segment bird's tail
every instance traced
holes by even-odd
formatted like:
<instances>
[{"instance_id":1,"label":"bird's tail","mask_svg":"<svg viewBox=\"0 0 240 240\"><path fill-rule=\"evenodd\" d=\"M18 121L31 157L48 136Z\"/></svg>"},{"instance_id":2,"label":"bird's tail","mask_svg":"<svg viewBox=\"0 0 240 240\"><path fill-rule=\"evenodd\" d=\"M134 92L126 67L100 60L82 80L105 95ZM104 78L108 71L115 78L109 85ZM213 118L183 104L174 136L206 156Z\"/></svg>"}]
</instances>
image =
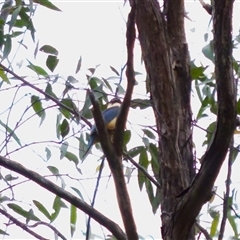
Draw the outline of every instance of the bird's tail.
<instances>
[{"instance_id":1,"label":"bird's tail","mask_svg":"<svg viewBox=\"0 0 240 240\"><path fill-rule=\"evenodd\" d=\"M91 136L88 143L86 151L83 156L83 161L89 153L91 149L95 142L95 138L92 136Z\"/></svg>"}]
</instances>

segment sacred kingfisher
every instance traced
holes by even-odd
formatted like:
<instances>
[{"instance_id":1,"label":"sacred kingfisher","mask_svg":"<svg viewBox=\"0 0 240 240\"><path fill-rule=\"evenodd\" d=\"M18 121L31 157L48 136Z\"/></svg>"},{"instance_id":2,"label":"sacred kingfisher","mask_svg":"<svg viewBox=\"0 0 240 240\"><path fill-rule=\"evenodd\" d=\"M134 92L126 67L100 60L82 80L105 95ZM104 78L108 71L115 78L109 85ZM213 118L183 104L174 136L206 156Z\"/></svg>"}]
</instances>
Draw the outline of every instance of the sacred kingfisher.
<instances>
[{"instance_id":1,"label":"sacred kingfisher","mask_svg":"<svg viewBox=\"0 0 240 240\"><path fill-rule=\"evenodd\" d=\"M107 129L109 133L113 133L114 129L115 129L117 117L120 111L121 105L121 100L118 98L113 98L107 105L107 109L105 109L102 113L103 119L106 125ZM83 160L85 157L89 152L93 145L99 141L98 136L96 125L94 124L92 127L90 134L90 137L88 142L87 149L84 155L83 156Z\"/></svg>"}]
</instances>

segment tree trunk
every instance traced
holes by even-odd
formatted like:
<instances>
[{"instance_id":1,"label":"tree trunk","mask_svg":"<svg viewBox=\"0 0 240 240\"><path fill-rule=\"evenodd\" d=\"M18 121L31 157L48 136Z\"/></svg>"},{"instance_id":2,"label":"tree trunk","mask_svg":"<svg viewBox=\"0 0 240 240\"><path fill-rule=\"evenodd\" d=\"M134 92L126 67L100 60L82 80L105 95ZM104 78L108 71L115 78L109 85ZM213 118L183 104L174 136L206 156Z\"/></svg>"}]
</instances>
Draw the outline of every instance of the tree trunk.
<instances>
[{"instance_id":1,"label":"tree trunk","mask_svg":"<svg viewBox=\"0 0 240 240\"><path fill-rule=\"evenodd\" d=\"M220 51L225 62L220 69L224 71L221 76L225 76L225 82L219 74L217 80L218 102L218 128L224 121L226 125L226 131L220 136L221 133L217 127L213 143L206 155L205 160L197 176L195 178L195 169L192 148L192 114L190 104L191 83L189 54L185 36L184 23L184 0L164 0L164 9L162 12L157 0L132 0L130 5L136 9L136 24L138 29L140 42L144 61L149 80L150 91L159 137L159 161L160 165L161 193L162 200L161 205L161 217L162 223L161 232L164 240L195 239L194 227L193 226L196 218L202 206L207 200L210 194L213 185L226 154L233 133L236 114L235 109L235 97L234 80L232 76L231 55L231 48L229 51L229 39L231 42L231 22L228 16L231 16L231 10L233 2L216 0L216 5L223 1L222 6L218 7L219 13L221 8L225 8L224 14L220 15L226 19L221 22L225 24L221 34L227 38L222 40L220 48L223 49L228 48L228 51L224 52ZM216 151L216 143L221 144L222 148ZM179 198L175 197L184 190L185 194ZM213 27L221 29L221 26L217 26L218 23ZM213 156L214 152L218 152L218 155Z\"/></svg>"}]
</instances>

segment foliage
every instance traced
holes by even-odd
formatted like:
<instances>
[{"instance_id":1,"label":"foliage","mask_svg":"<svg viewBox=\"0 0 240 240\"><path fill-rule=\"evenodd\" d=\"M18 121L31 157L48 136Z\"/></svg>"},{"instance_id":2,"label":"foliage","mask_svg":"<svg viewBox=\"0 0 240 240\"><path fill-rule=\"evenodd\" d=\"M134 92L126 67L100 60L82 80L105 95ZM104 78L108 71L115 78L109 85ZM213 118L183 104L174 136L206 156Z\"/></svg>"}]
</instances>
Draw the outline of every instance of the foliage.
<instances>
[{"instance_id":1,"label":"foliage","mask_svg":"<svg viewBox=\"0 0 240 240\"><path fill-rule=\"evenodd\" d=\"M38 7L45 7L51 10L60 11L58 7L49 1L31 1L27 4L19 0L14 2L6 1L2 6L0 18L0 46L2 50L2 62L0 69L1 87L0 91L8 97L8 103L4 103L5 110L1 115L0 126L3 138L0 147L2 156L21 160L21 154L25 157L24 150L37 146L26 161L33 161L39 157L44 164L44 169L42 174L45 178L52 179L62 188L74 194L83 201L88 201L80 182L84 177L84 169L86 162L82 160L87 144L88 135L85 130L91 127L92 114L90 97L83 87L79 87L81 81L91 89L99 103L102 110L106 108L107 101L115 95L116 88L121 97L125 94L126 88L122 83L124 70L124 66L120 71L112 66L108 66L112 74L106 78L97 75L98 66L82 69L82 61L84 61L81 56L76 64L76 72L85 76L80 80L72 73L65 77L60 76L56 69L61 60L60 53L56 47L48 44L40 45L37 41L34 53L36 60L27 60L27 65L22 67L25 73L35 74L35 78L23 77L18 73L18 69L12 64L14 57L16 44L21 48L26 48L25 35L30 34L33 42L36 42L36 31L34 21L34 15ZM2 169L0 177L1 185L0 195L1 209L13 217L5 216L18 226L16 219L21 219L24 226L30 228L31 224L42 223L53 230L54 234L61 236L61 229L50 228L62 217L60 213L68 211L69 217L68 221L70 237L74 237L78 226L78 221L82 216L78 209L73 204L69 204L58 196L49 196L46 203L34 197L34 191L29 193L29 199L23 201L15 192L17 187L29 183L26 179L15 173ZM147 177L144 171L149 172L155 181L160 182L159 175L158 149L156 127L145 124L137 128L141 141L129 148L134 134L134 128L125 130L124 141L125 160L123 164L126 177L128 181L134 180L136 170L139 190L146 191L154 215L159 208L161 197L155 183ZM205 118L212 119L211 123L204 129L206 136L202 144L207 147L211 142L216 125L216 118L217 108L215 75L208 71L208 65L198 64L193 60L191 64L191 73L194 98L198 98L200 105L193 124L195 128L201 128L201 121ZM215 237L219 233L222 210L213 203L209 203L208 213L211 219L207 227L208 232L211 237ZM237 240L238 231L236 195L237 191L233 190L231 196L226 196L228 204L227 219ZM131 101L131 111L137 110L141 115L152 107L150 98L146 95L142 97L134 97ZM202 50L203 55L213 63L213 57L212 40L208 40ZM38 65L37 56L39 52L46 54L45 64ZM234 76L237 80L239 76L239 61L234 59ZM234 158L230 156L231 168L238 154L238 149L234 144ZM11 235L11 232L1 227L0 234L5 235ZM93 169L99 172L100 166L95 160ZM128 157L135 161L140 168L136 169L132 164ZM46 129L50 131L52 135L41 136ZM92 237L103 238L94 234L94 228L91 233ZM69 167L73 174L65 170L65 166ZM237 48L239 36L234 39ZM238 100L238 113L240 113L240 100ZM114 239L110 234L108 239ZM98 155L98 160L103 158ZM136 77L139 72L135 72ZM31 185L31 190L35 187Z\"/></svg>"}]
</instances>

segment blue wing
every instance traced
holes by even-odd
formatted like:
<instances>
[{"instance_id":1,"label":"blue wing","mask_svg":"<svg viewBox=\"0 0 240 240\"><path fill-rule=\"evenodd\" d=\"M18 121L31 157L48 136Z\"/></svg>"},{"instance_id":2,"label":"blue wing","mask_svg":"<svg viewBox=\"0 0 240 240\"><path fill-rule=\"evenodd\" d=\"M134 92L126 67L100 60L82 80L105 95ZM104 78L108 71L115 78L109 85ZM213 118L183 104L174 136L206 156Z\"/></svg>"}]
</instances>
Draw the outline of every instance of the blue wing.
<instances>
[{"instance_id":1,"label":"blue wing","mask_svg":"<svg viewBox=\"0 0 240 240\"><path fill-rule=\"evenodd\" d=\"M104 122L107 124L109 123L117 117L120 111L120 107L116 106L111 108L105 109L102 113ZM83 156L83 160L84 159L91 149L93 145L97 142L97 131L95 123L92 127L90 134L90 136L86 152L85 153Z\"/></svg>"},{"instance_id":2,"label":"blue wing","mask_svg":"<svg viewBox=\"0 0 240 240\"><path fill-rule=\"evenodd\" d=\"M110 122L115 118L117 117L120 111L120 107L116 107L118 106L106 109L102 112L103 118L103 119L106 124ZM94 134L97 131L95 123L92 127L90 135Z\"/></svg>"}]
</instances>

